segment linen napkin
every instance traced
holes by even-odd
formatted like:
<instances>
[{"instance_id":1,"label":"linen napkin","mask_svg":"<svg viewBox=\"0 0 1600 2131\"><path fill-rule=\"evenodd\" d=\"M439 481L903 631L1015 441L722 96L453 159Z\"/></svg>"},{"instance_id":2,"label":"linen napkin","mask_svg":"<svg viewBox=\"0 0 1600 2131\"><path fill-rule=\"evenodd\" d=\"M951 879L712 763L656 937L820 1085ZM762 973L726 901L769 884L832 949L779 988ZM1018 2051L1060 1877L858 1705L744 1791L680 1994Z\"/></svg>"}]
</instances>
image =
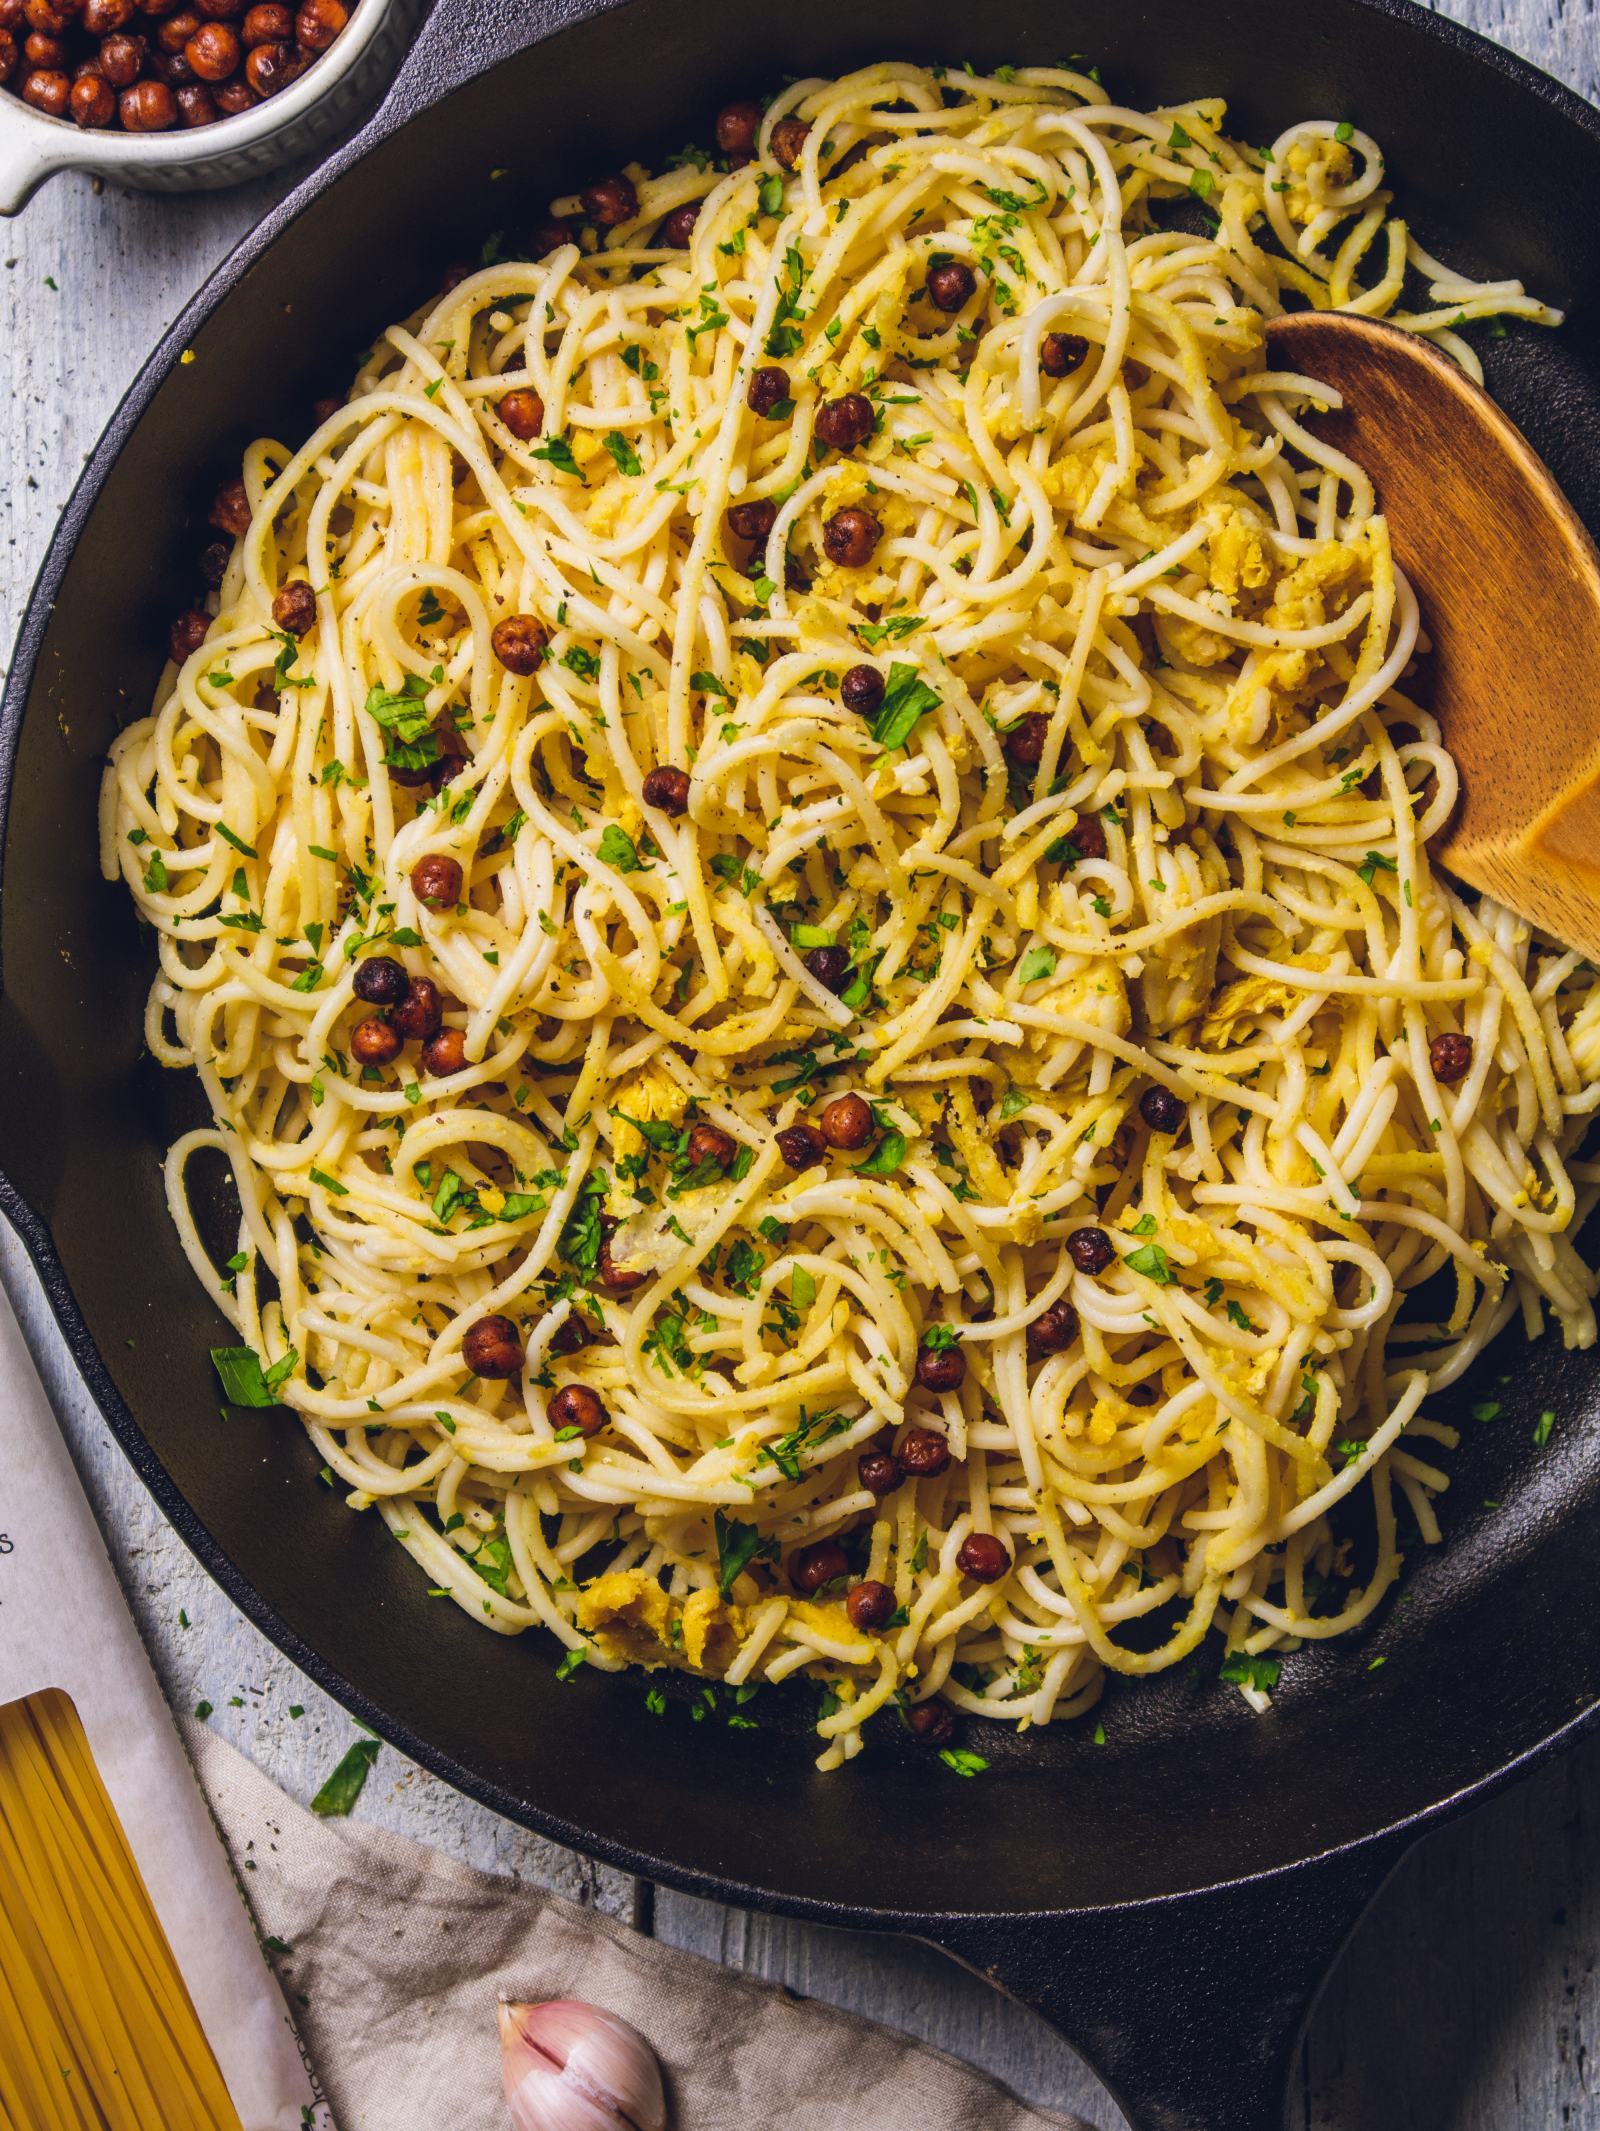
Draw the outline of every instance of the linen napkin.
<instances>
[{"instance_id":1,"label":"linen napkin","mask_svg":"<svg viewBox=\"0 0 1600 2131\"><path fill-rule=\"evenodd\" d=\"M1083 2131L1075 2120L1028 2106L971 2067L905 2036L677 1951L551 1893L472 1868L363 1822L320 1820L290 1800L249 1761L199 1722L183 1718L183 1734L276 1966L339 2131L508 2131L500 2081L496 2012L498 1998L585 1998L629 2018L656 2048L666 2075L674 2131L743 2131L781 2121L823 2131Z\"/></svg>"}]
</instances>

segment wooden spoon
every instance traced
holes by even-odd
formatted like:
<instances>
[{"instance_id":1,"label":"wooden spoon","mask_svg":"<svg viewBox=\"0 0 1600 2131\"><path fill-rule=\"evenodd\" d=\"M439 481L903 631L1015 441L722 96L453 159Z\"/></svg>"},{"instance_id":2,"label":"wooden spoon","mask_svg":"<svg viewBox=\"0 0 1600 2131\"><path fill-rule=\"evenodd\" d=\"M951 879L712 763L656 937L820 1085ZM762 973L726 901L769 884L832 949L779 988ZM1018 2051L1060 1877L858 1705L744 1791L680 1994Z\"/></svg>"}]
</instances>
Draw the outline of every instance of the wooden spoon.
<instances>
[{"instance_id":1,"label":"wooden spoon","mask_svg":"<svg viewBox=\"0 0 1600 2131\"><path fill-rule=\"evenodd\" d=\"M1270 321L1266 333L1272 363L1336 387L1345 405L1314 418L1315 432L1362 465L1373 481L1398 561L1419 597L1424 628L1432 642L1433 710L1462 774L1462 800L1434 851L1461 878L1600 963L1600 554L1548 470L1507 415L1449 357L1415 334L1362 316L1307 311Z\"/></svg>"}]
</instances>

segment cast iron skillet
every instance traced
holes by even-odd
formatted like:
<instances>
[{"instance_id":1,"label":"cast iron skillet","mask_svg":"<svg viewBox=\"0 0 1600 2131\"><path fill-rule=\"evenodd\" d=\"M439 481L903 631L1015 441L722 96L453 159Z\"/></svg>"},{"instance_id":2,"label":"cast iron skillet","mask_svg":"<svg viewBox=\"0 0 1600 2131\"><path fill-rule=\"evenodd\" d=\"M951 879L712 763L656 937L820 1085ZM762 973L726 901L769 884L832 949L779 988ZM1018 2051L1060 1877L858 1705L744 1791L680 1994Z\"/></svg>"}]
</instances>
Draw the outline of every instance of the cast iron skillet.
<instances>
[{"instance_id":1,"label":"cast iron skillet","mask_svg":"<svg viewBox=\"0 0 1600 2131\"><path fill-rule=\"evenodd\" d=\"M1271 1716L1257 1721L1205 1661L1107 1700L1103 1747L1082 1726L989 1744L990 1772L965 1783L891 1732L854 1768L823 1780L782 1714L752 1733L647 1714L639 1681L593 1675L559 1686L540 1639L500 1640L435 1602L377 1520L353 1516L322 1486L301 1432L279 1413L220 1419L205 1350L223 1331L182 1261L160 1199L158 1153L194 1116L194 1089L140 1055L150 947L94 866L95 793L109 736L150 698L168 615L189 600L209 488L255 434L302 435L311 398L344 385L354 351L435 285L443 263L535 220L550 197L629 156L671 152L732 95L888 55L992 63L1088 53L1132 104L1224 92L1236 131L1264 141L1297 115L1350 115L1385 143L1401 195L1429 245L1468 269L1515 274L1572 313L1564 333L1486 340L1492 384L1600 532L1600 118L1545 77L1404 0L1081 1L1070 10L1039 0L811 0L793 11L728 0L533 0L493 9L440 0L386 105L360 138L269 217L175 323L114 419L64 516L28 613L0 724L0 805L9 791L0 908L0 1199L34 1254L76 1356L128 1454L189 1543L254 1622L368 1725L492 1808L625 1869L724 1900L925 1936L1041 2009L1101 2071L1142 2131L1269 2131L1280 2124L1285 2074L1311 1995L1361 1906L1420 1829L1570 1740L1595 1717L1600 1655L1590 1524L1600 1498L1594 1366L1554 1341L1503 1347L1442 1409L1466 1420L1446 1510L1449 1545L1416 1562L1403 1603L1359 1646L1308 1650L1288 1666ZM1543 1453L1529 1441L1544 1408L1558 1417ZM1492 1423L1464 1418L1486 1396L1503 1407Z\"/></svg>"}]
</instances>

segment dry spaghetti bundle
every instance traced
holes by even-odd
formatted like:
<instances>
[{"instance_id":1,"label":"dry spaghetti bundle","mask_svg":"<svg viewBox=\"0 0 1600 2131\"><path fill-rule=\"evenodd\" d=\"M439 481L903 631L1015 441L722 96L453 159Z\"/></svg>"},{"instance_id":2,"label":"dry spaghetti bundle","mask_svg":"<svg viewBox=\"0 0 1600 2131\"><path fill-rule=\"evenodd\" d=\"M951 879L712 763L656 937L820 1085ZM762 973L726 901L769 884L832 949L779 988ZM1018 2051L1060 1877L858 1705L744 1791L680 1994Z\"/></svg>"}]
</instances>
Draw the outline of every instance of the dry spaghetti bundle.
<instances>
[{"instance_id":1,"label":"dry spaghetti bundle","mask_svg":"<svg viewBox=\"0 0 1600 2131\"><path fill-rule=\"evenodd\" d=\"M70 1700L53 1688L0 1708L0 2124L17 2131L239 2131L239 2121Z\"/></svg>"},{"instance_id":2,"label":"dry spaghetti bundle","mask_svg":"<svg viewBox=\"0 0 1600 2131\"><path fill-rule=\"evenodd\" d=\"M1303 426L1314 386L1264 367L1262 324L1288 300L1389 314L1472 360L1459 326L1498 311L1551 320L1518 286L1454 280L1392 214L1376 144L1334 120L1295 125L1267 150L1229 140L1216 102L1140 113L1060 67L958 75L888 64L784 90L734 168L702 156L591 187L536 259L495 259L378 341L347 402L297 450L263 440L246 456L240 536L207 629L112 755L103 848L160 937L149 1044L201 1078L216 1121L172 1150L171 1205L196 1271L240 1329L230 1387L294 1406L353 1506L381 1513L439 1591L507 1634L542 1623L577 1665L680 1665L744 1693L799 1672L821 1682L825 1766L852 1755L874 1710L935 1699L1026 1725L1090 1708L1104 1676L1175 1663L1217 1623L1258 1700L1283 1647L1357 1626L1400 1573L1399 1514L1430 1541L1450 1428L1426 1409L1512 1317L1593 1340L1592 1279L1570 1241L1594 1178L1570 1157L1596 1097L1600 1020L1592 971L1429 866L1457 781L1437 725L1406 693L1420 626L1365 476ZM227 1159L241 1199L237 1251L219 1267L199 1241L184 1178L199 1149ZM1359 1575L1329 1513L1359 1492L1374 1540Z\"/></svg>"}]
</instances>

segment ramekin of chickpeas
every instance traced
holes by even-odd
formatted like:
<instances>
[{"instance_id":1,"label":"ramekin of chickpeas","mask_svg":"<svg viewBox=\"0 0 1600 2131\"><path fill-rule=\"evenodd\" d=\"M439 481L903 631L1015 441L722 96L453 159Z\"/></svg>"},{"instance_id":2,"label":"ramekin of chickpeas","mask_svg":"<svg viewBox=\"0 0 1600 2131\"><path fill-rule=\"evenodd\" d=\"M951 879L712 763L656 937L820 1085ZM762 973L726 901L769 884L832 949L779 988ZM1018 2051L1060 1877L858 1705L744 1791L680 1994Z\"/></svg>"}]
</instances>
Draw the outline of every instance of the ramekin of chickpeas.
<instances>
[{"instance_id":1,"label":"ramekin of chickpeas","mask_svg":"<svg viewBox=\"0 0 1600 2131\"><path fill-rule=\"evenodd\" d=\"M0 214L15 213L50 172L73 166L138 187L172 190L238 183L322 146L362 112L391 73L426 0L0 0Z\"/></svg>"}]
</instances>

